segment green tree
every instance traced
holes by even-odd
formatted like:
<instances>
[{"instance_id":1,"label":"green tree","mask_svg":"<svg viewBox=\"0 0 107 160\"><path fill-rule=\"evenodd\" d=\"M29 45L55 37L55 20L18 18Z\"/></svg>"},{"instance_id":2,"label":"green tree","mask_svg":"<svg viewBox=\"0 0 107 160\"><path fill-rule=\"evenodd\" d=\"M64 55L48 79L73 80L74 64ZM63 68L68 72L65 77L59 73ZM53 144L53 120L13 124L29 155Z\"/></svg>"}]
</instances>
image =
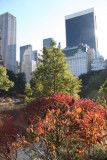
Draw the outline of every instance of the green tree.
<instances>
[{"instance_id":1,"label":"green tree","mask_svg":"<svg viewBox=\"0 0 107 160\"><path fill-rule=\"evenodd\" d=\"M26 83L25 86L25 92L27 96L32 96L32 90L29 83Z\"/></svg>"},{"instance_id":2,"label":"green tree","mask_svg":"<svg viewBox=\"0 0 107 160\"><path fill-rule=\"evenodd\" d=\"M47 48L48 47L44 47L43 52L43 58L41 61L39 58L39 63L36 70L34 71L33 76L33 82L35 82L35 86L33 88L34 95L38 96L36 97L48 96L46 95L51 95L58 92L68 93L74 96L77 96L78 98L78 93L81 86L81 81L76 77L72 75L71 70L70 72L66 63L65 58L66 58L64 54L61 50L61 47L59 43L58 47L55 47L56 45L55 41L52 39L51 43L51 47Z\"/></svg>"},{"instance_id":3,"label":"green tree","mask_svg":"<svg viewBox=\"0 0 107 160\"><path fill-rule=\"evenodd\" d=\"M98 96L97 100L103 107L105 104L105 99L106 101L106 105L107 103L107 79L106 79L102 86L100 88L98 92Z\"/></svg>"},{"instance_id":4,"label":"green tree","mask_svg":"<svg viewBox=\"0 0 107 160\"><path fill-rule=\"evenodd\" d=\"M96 99L97 97L97 93L100 88L100 87L105 81L107 77L107 68L103 69L105 70L93 71L91 71L85 74L80 75L80 77L79 77L82 81L82 86L80 96L82 98L89 98L94 99L92 98Z\"/></svg>"},{"instance_id":5,"label":"green tree","mask_svg":"<svg viewBox=\"0 0 107 160\"><path fill-rule=\"evenodd\" d=\"M9 80L13 81L14 83L14 87L9 89L9 92L14 94L21 93L19 94L24 94L25 86L25 74L23 73L18 73L16 74L12 72L14 71L7 70L7 74L9 78Z\"/></svg>"},{"instance_id":6,"label":"green tree","mask_svg":"<svg viewBox=\"0 0 107 160\"><path fill-rule=\"evenodd\" d=\"M16 81L15 86L16 84L16 89L17 93L19 93L24 94L25 86L25 82L26 84L25 79L25 74L23 73L17 73L16 77Z\"/></svg>"},{"instance_id":7,"label":"green tree","mask_svg":"<svg viewBox=\"0 0 107 160\"><path fill-rule=\"evenodd\" d=\"M26 96L25 99L25 103L29 103L33 100L32 95L33 92L32 91L31 87L29 83L26 83L25 86L25 92Z\"/></svg>"},{"instance_id":8,"label":"green tree","mask_svg":"<svg viewBox=\"0 0 107 160\"><path fill-rule=\"evenodd\" d=\"M9 88L14 86L14 82L10 81L7 75L7 73L6 69L1 66L0 67L0 90L8 91Z\"/></svg>"}]
</instances>

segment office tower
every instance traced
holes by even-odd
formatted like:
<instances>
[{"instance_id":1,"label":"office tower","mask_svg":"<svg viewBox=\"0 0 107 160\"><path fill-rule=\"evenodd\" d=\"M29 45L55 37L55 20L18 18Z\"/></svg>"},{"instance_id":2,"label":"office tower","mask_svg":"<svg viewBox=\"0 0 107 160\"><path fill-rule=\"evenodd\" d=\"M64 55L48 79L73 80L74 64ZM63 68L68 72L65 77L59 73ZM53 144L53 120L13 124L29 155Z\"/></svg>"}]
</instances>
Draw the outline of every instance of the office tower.
<instances>
[{"instance_id":1,"label":"office tower","mask_svg":"<svg viewBox=\"0 0 107 160\"><path fill-rule=\"evenodd\" d=\"M4 66L3 65L2 54L2 33L0 29L0 65Z\"/></svg>"},{"instance_id":2,"label":"office tower","mask_svg":"<svg viewBox=\"0 0 107 160\"><path fill-rule=\"evenodd\" d=\"M11 70L15 73L16 73L16 17L15 17L11 14L7 12L8 13L1 14L0 17L0 28L2 32L2 57L4 62L6 66L6 69Z\"/></svg>"},{"instance_id":3,"label":"office tower","mask_svg":"<svg viewBox=\"0 0 107 160\"><path fill-rule=\"evenodd\" d=\"M53 38L46 38L48 39L43 39L43 49L46 45L47 48L51 46L51 39Z\"/></svg>"},{"instance_id":4,"label":"office tower","mask_svg":"<svg viewBox=\"0 0 107 160\"><path fill-rule=\"evenodd\" d=\"M20 49L20 65L23 61L23 55L26 49L30 48L31 53L32 51L32 45L28 44L30 45L21 46Z\"/></svg>"},{"instance_id":5,"label":"office tower","mask_svg":"<svg viewBox=\"0 0 107 160\"><path fill-rule=\"evenodd\" d=\"M89 9L76 13L69 15L65 17L66 33L66 47L70 47L77 46L81 43L86 44L89 46L91 47L89 48L94 48L96 52L97 48L97 41L95 33L96 27L96 17L94 13L94 8L90 8L92 9Z\"/></svg>"},{"instance_id":6,"label":"office tower","mask_svg":"<svg viewBox=\"0 0 107 160\"><path fill-rule=\"evenodd\" d=\"M0 61L2 58L2 33L0 29Z\"/></svg>"},{"instance_id":7,"label":"office tower","mask_svg":"<svg viewBox=\"0 0 107 160\"><path fill-rule=\"evenodd\" d=\"M30 47L29 47L24 51L23 56L23 61L21 63L21 72L25 73L25 78L27 83L29 83L32 77L32 73L36 68L36 61L33 60L31 54L32 56L32 51Z\"/></svg>"},{"instance_id":8,"label":"office tower","mask_svg":"<svg viewBox=\"0 0 107 160\"><path fill-rule=\"evenodd\" d=\"M62 50L65 55L66 55L66 59L65 60L68 64L69 69L71 70L72 74L76 76L80 76L82 74L86 73L91 70L91 65L92 61L95 57L95 52L93 48L92 50L89 46L81 44L82 45L80 45L73 47L66 48Z\"/></svg>"},{"instance_id":9,"label":"office tower","mask_svg":"<svg viewBox=\"0 0 107 160\"><path fill-rule=\"evenodd\" d=\"M35 59L36 63L38 63L38 59L43 59L42 54L43 56L43 54L42 50L35 50L34 52L33 50L34 57L34 61Z\"/></svg>"}]
</instances>

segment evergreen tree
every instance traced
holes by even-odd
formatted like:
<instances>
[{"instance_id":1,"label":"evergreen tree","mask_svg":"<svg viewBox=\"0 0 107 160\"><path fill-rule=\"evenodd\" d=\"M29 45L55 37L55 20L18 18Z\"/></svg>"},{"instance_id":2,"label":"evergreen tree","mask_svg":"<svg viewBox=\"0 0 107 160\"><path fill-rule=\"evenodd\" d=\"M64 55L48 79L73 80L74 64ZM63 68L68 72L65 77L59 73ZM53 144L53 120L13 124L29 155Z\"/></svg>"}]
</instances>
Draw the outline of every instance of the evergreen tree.
<instances>
[{"instance_id":1,"label":"evergreen tree","mask_svg":"<svg viewBox=\"0 0 107 160\"><path fill-rule=\"evenodd\" d=\"M0 65L0 90L8 91L9 88L14 86L14 82L10 81L8 78L6 69L4 68Z\"/></svg>"},{"instance_id":2,"label":"evergreen tree","mask_svg":"<svg viewBox=\"0 0 107 160\"><path fill-rule=\"evenodd\" d=\"M14 71L7 70L7 74L9 78L9 80L14 82L14 87L9 89L9 93L18 94L16 93L20 94L24 94L25 86L25 74L23 73L18 73L16 74L12 72Z\"/></svg>"},{"instance_id":3,"label":"evergreen tree","mask_svg":"<svg viewBox=\"0 0 107 160\"><path fill-rule=\"evenodd\" d=\"M19 93L24 94L25 86L26 82L25 81L25 74L23 73L17 73L16 76L16 80L15 84L16 88L16 92Z\"/></svg>"},{"instance_id":4,"label":"evergreen tree","mask_svg":"<svg viewBox=\"0 0 107 160\"><path fill-rule=\"evenodd\" d=\"M62 53L60 44L59 43L58 47L55 47L56 44L54 40L52 38L51 43L51 47L47 48L48 47L44 47L43 52L43 58L41 61L39 58L39 63L37 69L34 71L33 76L33 81L35 82L35 86L33 88L34 95L35 95L38 97L46 96L51 95L54 93L61 92L66 93L64 94L68 93L74 96L77 96L78 98L78 93L81 86L81 82L78 77L73 76L71 72L69 70L65 60L66 57L65 57L64 53Z\"/></svg>"}]
</instances>

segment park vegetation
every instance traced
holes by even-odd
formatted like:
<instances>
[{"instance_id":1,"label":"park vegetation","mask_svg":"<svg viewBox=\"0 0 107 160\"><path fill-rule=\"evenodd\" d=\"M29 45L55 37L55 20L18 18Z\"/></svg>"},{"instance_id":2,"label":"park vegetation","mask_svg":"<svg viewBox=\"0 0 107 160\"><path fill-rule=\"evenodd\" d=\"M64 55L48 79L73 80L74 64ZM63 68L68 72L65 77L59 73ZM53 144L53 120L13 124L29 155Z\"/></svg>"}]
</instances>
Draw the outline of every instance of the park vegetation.
<instances>
[{"instance_id":1,"label":"park vegetation","mask_svg":"<svg viewBox=\"0 0 107 160\"><path fill-rule=\"evenodd\" d=\"M12 71L8 71L8 77L6 71L2 66L0 69L0 83L1 87L0 90L9 90L8 93L21 94L26 94L25 100L27 104L25 108L21 110L19 114L17 119L15 119L15 114L12 115L0 114L0 160L17 160L17 153L22 150L24 154L27 154L31 159L52 160L107 160L107 119L106 92L106 88L107 82L105 73L107 72L107 68L103 71L95 72L91 72L86 75L81 75L82 82L78 77L73 76L69 70L65 61L65 55L62 53L60 43L57 47L54 39L51 42L51 48L44 47L43 54L43 58L38 60L37 68L33 73L33 77L31 81L31 84L27 83L25 85L25 79L24 74L19 73L15 75ZM85 94L89 87L99 90L98 103L93 100L81 98ZM95 76L96 84L93 77ZM92 81L93 86L90 85ZM98 81L100 77L102 78ZM80 94L80 89L82 91ZM8 82L8 85L5 83Z\"/></svg>"},{"instance_id":2,"label":"park vegetation","mask_svg":"<svg viewBox=\"0 0 107 160\"><path fill-rule=\"evenodd\" d=\"M52 95L52 94L60 92L61 93L68 93L73 96L79 97L78 93L80 92L81 84L81 80L79 80L79 78L73 75L69 70L67 65L65 61L65 56L63 52L62 53L60 43L57 48L56 45L56 43L53 39L51 42L51 47L47 48L48 47L44 47L43 52L43 58L38 60L37 68L33 73L32 83L33 83L32 91L34 98L36 97L40 97Z\"/></svg>"},{"instance_id":3,"label":"park vegetation","mask_svg":"<svg viewBox=\"0 0 107 160\"><path fill-rule=\"evenodd\" d=\"M10 87L13 87L14 86L14 82L10 81L8 76L7 73L6 69L0 65L0 90L4 91L2 90L7 91L8 91Z\"/></svg>"},{"instance_id":4,"label":"park vegetation","mask_svg":"<svg viewBox=\"0 0 107 160\"><path fill-rule=\"evenodd\" d=\"M79 77L82 81L82 86L80 94L81 99L82 98L87 98L94 99L96 100L98 96L98 92L100 88L105 81L107 77L107 68L103 69L105 70L95 71L91 71L86 74L79 75L81 76Z\"/></svg>"},{"instance_id":5,"label":"park vegetation","mask_svg":"<svg viewBox=\"0 0 107 160\"><path fill-rule=\"evenodd\" d=\"M13 117L5 115L0 116L0 153L1 160L10 160L15 157L18 150L23 150L29 157L33 159L38 157L44 160L83 160L107 160L107 148L106 144L107 134L107 123L106 119L107 115L103 107L99 105L91 100L83 99L77 99L68 94L58 93L50 96L45 97L36 99L31 102L27 106L23 111L23 115L21 114L19 121L16 123L13 118Z\"/></svg>"},{"instance_id":6,"label":"park vegetation","mask_svg":"<svg viewBox=\"0 0 107 160\"><path fill-rule=\"evenodd\" d=\"M104 83L103 83L101 87L100 85L100 88L98 92L98 96L97 100L102 106L106 107L107 103L107 78Z\"/></svg>"}]
</instances>

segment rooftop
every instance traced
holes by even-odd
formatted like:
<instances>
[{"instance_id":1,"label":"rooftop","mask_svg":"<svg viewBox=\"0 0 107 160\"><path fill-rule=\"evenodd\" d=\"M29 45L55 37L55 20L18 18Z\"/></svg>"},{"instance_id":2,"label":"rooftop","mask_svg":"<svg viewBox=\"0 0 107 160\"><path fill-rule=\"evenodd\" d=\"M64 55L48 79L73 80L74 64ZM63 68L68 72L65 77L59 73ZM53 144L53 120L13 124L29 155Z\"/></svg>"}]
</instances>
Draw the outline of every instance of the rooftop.
<instances>
[{"instance_id":1,"label":"rooftop","mask_svg":"<svg viewBox=\"0 0 107 160\"><path fill-rule=\"evenodd\" d=\"M15 16L8 12L5 13L1 14L0 15L1 16L2 16L6 14L8 14L14 17L15 19L16 17Z\"/></svg>"},{"instance_id":2,"label":"rooftop","mask_svg":"<svg viewBox=\"0 0 107 160\"><path fill-rule=\"evenodd\" d=\"M69 19L80 16L90 13L94 12L94 8L89 8L91 9L88 9L78 12L65 16L65 20Z\"/></svg>"}]
</instances>

